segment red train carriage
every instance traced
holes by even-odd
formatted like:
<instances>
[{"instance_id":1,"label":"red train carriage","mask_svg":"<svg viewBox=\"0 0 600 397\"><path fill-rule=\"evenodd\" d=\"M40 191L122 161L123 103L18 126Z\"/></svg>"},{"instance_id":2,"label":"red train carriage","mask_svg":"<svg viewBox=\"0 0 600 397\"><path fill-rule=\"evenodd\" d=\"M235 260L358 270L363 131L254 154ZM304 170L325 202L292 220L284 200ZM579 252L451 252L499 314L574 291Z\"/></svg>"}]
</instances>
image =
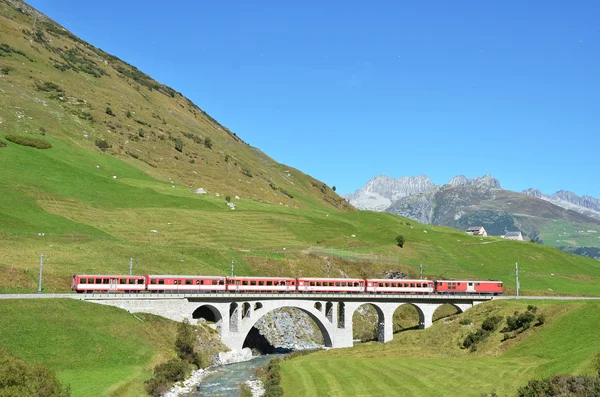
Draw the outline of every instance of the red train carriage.
<instances>
[{"instance_id":1,"label":"red train carriage","mask_svg":"<svg viewBox=\"0 0 600 397\"><path fill-rule=\"evenodd\" d=\"M147 290L151 292L163 291L166 292L195 292L199 293L206 292L213 292L226 291L226 277L220 276L193 276L171 275L146 275Z\"/></svg>"},{"instance_id":2,"label":"red train carriage","mask_svg":"<svg viewBox=\"0 0 600 397\"><path fill-rule=\"evenodd\" d=\"M501 281L484 281L466 280L468 281L460 280L435 280L435 291L438 293L446 293L467 294L471 293L478 294L491 294L498 295L503 293L503 285Z\"/></svg>"},{"instance_id":3,"label":"red train carriage","mask_svg":"<svg viewBox=\"0 0 600 397\"><path fill-rule=\"evenodd\" d=\"M327 278L297 278L298 284L297 291L303 293L319 292L336 293L360 293L365 291L365 279L355 279L341 278L337 279Z\"/></svg>"},{"instance_id":4,"label":"red train carriage","mask_svg":"<svg viewBox=\"0 0 600 397\"><path fill-rule=\"evenodd\" d=\"M72 289L78 293L99 291L106 292L138 292L146 290L146 280L145 276L115 275L74 275L72 279Z\"/></svg>"},{"instance_id":5,"label":"red train carriage","mask_svg":"<svg viewBox=\"0 0 600 397\"><path fill-rule=\"evenodd\" d=\"M416 294L428 294L433 292L435 287L433 281L427 280L389 279L367 279L366 292L371 293L393 293Z\"/></svg>"},{"instance_id":6,"label":"red train carriage","mask_svg":"<svg viewBox=\"0 0 600 397\"><path fill-rule=\"evenodd\" d=\"M292 278L276 277L227 277L227 290L231 292L296 292L296 279Z\"/></svg>"}]
</instances>

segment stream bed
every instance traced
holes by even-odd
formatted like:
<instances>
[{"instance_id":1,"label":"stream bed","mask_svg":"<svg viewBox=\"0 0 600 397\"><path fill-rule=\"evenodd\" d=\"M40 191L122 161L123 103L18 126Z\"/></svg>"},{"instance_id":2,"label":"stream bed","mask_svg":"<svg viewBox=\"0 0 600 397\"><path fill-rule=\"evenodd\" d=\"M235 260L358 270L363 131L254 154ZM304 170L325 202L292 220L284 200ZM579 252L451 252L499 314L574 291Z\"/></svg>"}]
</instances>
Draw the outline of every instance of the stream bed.
<instances>
[{"instance_id":1,"label":"stream bed","mask_svg":"<svg viewBox=\"0 0 600 397\"><path fill-rule=\"evenodd\" d=\"M285 354L271 354L269 355L263 355L252 359L252 360L211 368L209 373L203 378L197 390L188 395L198 397L240 397L240 387L244 382L255 378L255 370L260 367L267 365L269 361L275 358L282 358Z\"/></svg>"}]
</instances>

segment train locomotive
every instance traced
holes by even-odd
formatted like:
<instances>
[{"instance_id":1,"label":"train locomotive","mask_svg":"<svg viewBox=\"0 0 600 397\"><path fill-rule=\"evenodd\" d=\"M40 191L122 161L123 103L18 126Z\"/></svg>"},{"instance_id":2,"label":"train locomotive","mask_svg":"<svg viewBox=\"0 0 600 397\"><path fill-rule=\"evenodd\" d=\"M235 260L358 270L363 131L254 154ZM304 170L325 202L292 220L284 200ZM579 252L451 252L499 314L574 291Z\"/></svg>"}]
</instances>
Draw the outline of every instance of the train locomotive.
<instances>
[{"instance_id":1,"label":"train locomotive","mask_svg":"<svg viewBox=\"0 0 600 397\"><path fill-rule=\"evenodd\" d=\"M170 275L87 275L73 275L72 282L72 290L81 293L91 292L156 293L232 293L253 292L276 293L300 293L304 294L325 293L356 294L360 293L383 294L474 294L499 295L503 293L503 285L501 281L487 280L425 280L389 279L320 278L258 277L194 276Z\"/></svg>"}]
</instances>

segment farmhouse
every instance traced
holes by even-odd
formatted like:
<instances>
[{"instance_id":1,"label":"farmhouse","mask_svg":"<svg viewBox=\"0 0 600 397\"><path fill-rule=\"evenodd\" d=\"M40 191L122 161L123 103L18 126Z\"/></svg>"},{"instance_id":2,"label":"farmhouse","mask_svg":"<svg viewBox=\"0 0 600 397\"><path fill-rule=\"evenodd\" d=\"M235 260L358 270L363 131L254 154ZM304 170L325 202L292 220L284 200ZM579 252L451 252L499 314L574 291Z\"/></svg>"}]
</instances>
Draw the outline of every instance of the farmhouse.
<instances>
[{"instance_id":1,"label":"farmhouse","mask_svg":"<svg viewBox=\"0 0 600 397\"><path fill-rule=\"evenodd\" d=\"M466 231L466 233L476 236L487 237L488 235L486 231L483 226L476 226L474 227L469 227Z\"/></svg>"},{"instance_id":2,"label":"farmhouse","mask_svg":"<svg viewBox=\"0 0 600 397\"><path fill-rule=\"evenodd\" d=\"M515 232L506 232L504 236L501 237L508 239L513 240L523 241L523 237L521 232L519 231Z\"/></svg>"}]
</instances>

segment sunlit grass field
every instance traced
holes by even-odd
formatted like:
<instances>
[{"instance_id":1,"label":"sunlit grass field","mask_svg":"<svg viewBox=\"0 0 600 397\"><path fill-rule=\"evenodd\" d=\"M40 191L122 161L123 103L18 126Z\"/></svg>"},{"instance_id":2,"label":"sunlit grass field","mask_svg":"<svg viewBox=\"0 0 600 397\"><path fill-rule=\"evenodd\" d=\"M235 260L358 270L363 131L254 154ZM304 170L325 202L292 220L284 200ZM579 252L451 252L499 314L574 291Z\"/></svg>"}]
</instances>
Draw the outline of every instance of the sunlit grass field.
<instances>
[{"instance_id":1,"label":"sunlit grass field","mask_svg":"<svg viewBox=\"0 0 600 397\"><path fill-rule=\"evenodd\" d=\"M67 299L62 300L45 299L41 300L3 300L0 305L0 347L11 349L14 354L28 362L40 363L55 371L62 382L71 386L73 396L136 396L143 395L143 381L149 378L154 365L173 354L175 335L175 323L157 316L138 314L139 319L121 309Z\"/></svg>"},{"instance_id":2,"label":"sunlit grass field","mask_svg":"<svg viewBox=\"0 0 600 397\"><path fill-rule=\"evenodd\" d=\"M310 260L302 251L310 247L337 248L346 252L373 253L393 258L391 263L364 269L342 263L334 264L333 275L343 271L352 276L380 276L380 270L408 269L415 276L421 263L427 277L501 279L509 289L514 288L514 262L520 265L521 288L524 293L596 294L600 286L600 262L587 258L568 254L547 246L491 238L479 239L453 229L420 224L391 214L363 211L350 213L325 208L301 209L244 198L232 199L237 209L230 210L223 196L193 194L188 187L155 179L117 158L89 151L62 141L49 139L55 147L45 151L14 145L0 149L0 270L2 291L33 291L37 285L37 269L40 253L45 255L45 291L67 290L71 274L79 273L122 273L128 271L129 258L133 256L135 273L229 274L232 259L236 264L236 275L264 274L270 268L264 264L267 259L276 261L275 269L285 269L286 275L325 275L322 267L309 266ZM395 246L395 237L400 234L407 239L403 249Z\"/></svg>"},{"instance_id":3,"label":"sunlit grass field","mask_svg":"<svg viewBox=\"0 0 600 397\"><path fill-rule=\"evenodd\" d=\"M511 395L529 380L557 373L592 373L592 357L600 351L600 303L588 302L549 303L542 301L497 301L478 306L457 317L454 321L442 319L426 330L407 331L396 334L393 341L386 344L368 343L349 348L316 353L286 361L282 364L282 385L287 396L478 396L482 393L496 391L502 396ZM509 315L518 310L524 311L529 303L538 305L538 312L546 315L547 323L520 334L517 338L502 342L502 334L498 330L473 353L459 347L467 334L481 325L484 319L491 315ZM461 318L470 318L474 323L470 326L460 325Z\"/></svg>"}]
</instances>

